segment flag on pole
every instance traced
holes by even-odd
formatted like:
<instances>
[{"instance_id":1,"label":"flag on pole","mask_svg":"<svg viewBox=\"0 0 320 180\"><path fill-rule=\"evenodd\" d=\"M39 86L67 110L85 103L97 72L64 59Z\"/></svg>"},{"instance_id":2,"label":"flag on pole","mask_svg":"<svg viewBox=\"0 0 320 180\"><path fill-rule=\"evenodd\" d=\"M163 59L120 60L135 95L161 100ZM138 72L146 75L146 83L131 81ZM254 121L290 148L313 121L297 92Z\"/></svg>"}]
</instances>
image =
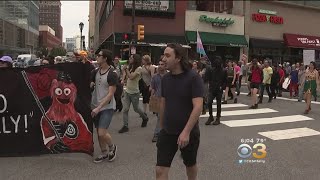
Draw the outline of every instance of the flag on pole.
<instances>
[{"instance_id":1,"label":"flag on pole","mask_svg":"<svg viewBox=\"0 0 320 180\"><path fill-rule=\"evenodd\" d=\"M197 53L201 54L199 55L207 56L204 49L200 36L198 30L197 31Z\"/></svg>"}]
</instances>

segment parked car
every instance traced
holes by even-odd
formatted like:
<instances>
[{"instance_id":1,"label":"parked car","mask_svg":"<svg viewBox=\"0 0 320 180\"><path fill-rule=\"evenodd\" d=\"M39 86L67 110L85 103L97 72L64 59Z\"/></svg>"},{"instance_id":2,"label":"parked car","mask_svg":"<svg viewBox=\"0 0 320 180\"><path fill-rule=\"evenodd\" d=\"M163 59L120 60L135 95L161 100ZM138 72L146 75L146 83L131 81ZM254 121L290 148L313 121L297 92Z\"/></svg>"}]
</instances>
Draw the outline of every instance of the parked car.
<instances>
[{"instance_id":1,"label":"parked car","mask_svg":"<svg viewBox=\"0 0 320 180\"><path fill-rule=\"evenodd\" d=\"M19 55L17 59L17 63L16 66L21 68L25 68L31 66L33 66L35 62L37 59L36 55L30 54L21 54L23 55Z\"/></svg>"}]
</instances>

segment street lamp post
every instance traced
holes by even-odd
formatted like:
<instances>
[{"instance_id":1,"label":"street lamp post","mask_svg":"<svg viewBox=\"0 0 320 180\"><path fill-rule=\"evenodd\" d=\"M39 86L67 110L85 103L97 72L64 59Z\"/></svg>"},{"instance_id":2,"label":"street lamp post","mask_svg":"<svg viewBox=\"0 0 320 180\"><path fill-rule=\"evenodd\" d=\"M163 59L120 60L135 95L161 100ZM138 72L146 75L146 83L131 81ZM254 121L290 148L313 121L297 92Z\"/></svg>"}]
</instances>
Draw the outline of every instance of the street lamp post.
<instances>
[{"instance_id":1,"label":"street lamp post","mask_svg":"<svg viewBox=\"0 0 320 180\"><path fill-rule=\"evenodd\" d=\"M132 22L131 26L132 24L131 31L131 41L129 47L129 51L131 55L132 53L132 51L131 50L135 43L135 34L134 30L135 26L135 0L133 0L132 3Z\"/></svg>"},{"instance_id":2,"label":"street lamp post","mask_svg":"<svg viewBox=\"0 0 320 180\"><path fill-rule=\"evenodd\" d=\"M82 50L82 31L84 26L83 22L80 22L79 26L80 30L80 50Z\"/></svg>"}]
</instances>

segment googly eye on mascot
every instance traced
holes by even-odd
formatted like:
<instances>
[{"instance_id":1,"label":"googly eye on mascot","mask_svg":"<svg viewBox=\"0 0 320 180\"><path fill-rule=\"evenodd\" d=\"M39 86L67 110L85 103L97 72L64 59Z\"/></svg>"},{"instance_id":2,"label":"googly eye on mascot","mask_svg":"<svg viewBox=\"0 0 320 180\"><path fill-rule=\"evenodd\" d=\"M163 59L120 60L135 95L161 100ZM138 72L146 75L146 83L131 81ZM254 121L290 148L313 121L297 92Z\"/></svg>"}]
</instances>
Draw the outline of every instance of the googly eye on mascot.
<instances>
[{"instance_id":1,"label":"googly eye on mascot","mask_svg":"<svg viewBox=\"0 0 320 180\"><path fill-rule=\"evenodd\" d=\"M74 103L76 99L77 95L77 90L75 85L73 84L69 75L62 72L59 72L57 79L53 80L51 85L50 92L52 100L52 104L46 113L46 116L43 116L41 120L41 126L43 138L44 143L49 150L53 153L74 152L84 152L89 154L93 154L93 145L92 134L88 128L86 123L81 115L75 110Z\"/></svg>"}]
</instances>

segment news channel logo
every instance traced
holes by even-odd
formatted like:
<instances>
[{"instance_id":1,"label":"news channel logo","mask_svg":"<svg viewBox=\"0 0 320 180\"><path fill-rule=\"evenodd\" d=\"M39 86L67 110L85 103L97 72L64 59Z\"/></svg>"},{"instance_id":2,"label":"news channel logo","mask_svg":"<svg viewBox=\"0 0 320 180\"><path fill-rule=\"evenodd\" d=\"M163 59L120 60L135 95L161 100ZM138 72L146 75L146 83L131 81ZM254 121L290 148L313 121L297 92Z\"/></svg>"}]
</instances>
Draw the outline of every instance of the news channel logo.
<instances>
[{"instance_id":1,"label":"news channel logo","mask_svg":"<svg viewBox=\"0 0 320 180\"><path fill-rule=\"evenodd\" d=\"M252 146L251 146L248 144L242 143L244 144L239 145L239 146L237 149L238 156L243 159L238 160L239 164L248 163L265 163L264 157L265 158L267 154L267 149L266 151L267 146L265 144L261 143L257 143ZM248 159L251 158L251 157L256 159Z\"/></svg>"}]
</instances>

